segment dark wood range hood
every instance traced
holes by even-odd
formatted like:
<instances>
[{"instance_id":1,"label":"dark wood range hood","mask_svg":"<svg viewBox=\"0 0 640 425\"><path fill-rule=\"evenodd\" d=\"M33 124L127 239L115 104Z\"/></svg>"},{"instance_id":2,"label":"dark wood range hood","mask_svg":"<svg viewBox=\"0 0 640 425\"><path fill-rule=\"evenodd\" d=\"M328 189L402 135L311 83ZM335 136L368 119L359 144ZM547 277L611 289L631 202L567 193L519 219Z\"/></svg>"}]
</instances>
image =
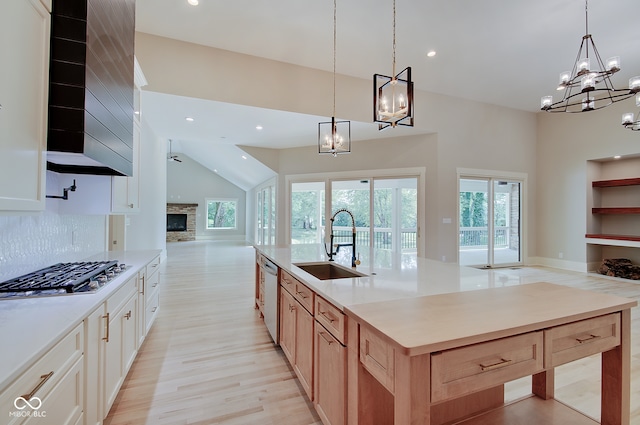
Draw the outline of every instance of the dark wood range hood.
<instances>
[{"instance_id":1,"label":"dark wood range hood","mask_svg":"<svg viewBox=\"0 0 640 425\"><path fill-rule=\"evenodd\" d=\"M50 84L47 150L47 168L52 171L66 173L112 175L133 175L133 128L135 0L53 0L51 35Z\"/></svg>"}]
</instances>

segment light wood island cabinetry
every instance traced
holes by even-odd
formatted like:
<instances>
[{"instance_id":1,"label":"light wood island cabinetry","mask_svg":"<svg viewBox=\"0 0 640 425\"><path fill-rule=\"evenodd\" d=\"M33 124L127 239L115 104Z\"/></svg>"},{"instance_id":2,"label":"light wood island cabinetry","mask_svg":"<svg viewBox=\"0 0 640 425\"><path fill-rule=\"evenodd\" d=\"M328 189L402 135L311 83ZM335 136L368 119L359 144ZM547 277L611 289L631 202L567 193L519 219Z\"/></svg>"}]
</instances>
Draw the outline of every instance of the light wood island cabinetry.
<instances>
[{"instance_id":1,"label":"light wood island cabinetry","mask_svg":"<svg viewBox=\"0 0 640 425\"><path fill-rule=\"evenodd\" d=\"M313 350L314 330L313 304L314 294L307 287L284 271L281 271L281 282L289 282L281 284L280 307L280 344L309 398L313 401Z\"/></svg>"},{"instance_id":2,"label":"light wood island cabinetry","mask_svg":"<svg viewBox=\"0 0 640 425\"><path fill-rule=\"evenodd\" d=\"M430 296L404 300L358 305L345 308L350 324L349 333L359 333L359 347L349 347L349 424L393 423L397 425L458 423L471 424L508 424L527 419L525 423L564 424L592 424L598 422L554 400L553 379L554 367L573 360L602 352L602 424L628 425L630 412L630 308L636 305L636 301L545 283ZM502 383L529 375L533 375L532 396L505 406L500 399Z\"/></svg>"}]
</instances>

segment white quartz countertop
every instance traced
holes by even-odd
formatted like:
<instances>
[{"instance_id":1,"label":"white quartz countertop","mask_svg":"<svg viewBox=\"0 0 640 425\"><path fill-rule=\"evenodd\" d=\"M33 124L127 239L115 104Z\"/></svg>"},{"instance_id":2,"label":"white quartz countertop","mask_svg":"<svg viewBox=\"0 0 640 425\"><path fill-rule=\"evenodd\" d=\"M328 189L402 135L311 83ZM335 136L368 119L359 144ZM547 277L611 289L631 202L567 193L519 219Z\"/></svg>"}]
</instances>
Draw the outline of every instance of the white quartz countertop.
<instances>
[{"instance_id":1,"label":"white quartz countertop","mask_svg":"<svg viewBox=\"0 0 640 425\"><path fill-rule=\"evenodd\" d=\"M355 269L367 277L320 280L296 266L297 263L328 261L323 246L318 244L303 244L282 247L256 245L255 248L281 268L289 272L321 296L340 308L353 305L438 294L517 285L523 284L519 277L501 273L496 270L483 270L417 257L416 253L400 253L383 250L360 251L362 264ZM346 250L339 253L336 262L350 268L350 252Z\"/></svg>"},{"instance_id":2,"label":"white quartz countertop","mask_svg":"<svg viewBox=\"0 0 640 425\"><path fill-rule=\"evenodd\" d=\"M115 260L128 266L126 270L95 293L74 294L57 296L14 299L0 299L0 306L0 392L56 343L63 336L74 328L108 297L158 255L161 250L149 250L145 251L112 251L77 260L86 261Z\"/></svg>"}]
</instances>

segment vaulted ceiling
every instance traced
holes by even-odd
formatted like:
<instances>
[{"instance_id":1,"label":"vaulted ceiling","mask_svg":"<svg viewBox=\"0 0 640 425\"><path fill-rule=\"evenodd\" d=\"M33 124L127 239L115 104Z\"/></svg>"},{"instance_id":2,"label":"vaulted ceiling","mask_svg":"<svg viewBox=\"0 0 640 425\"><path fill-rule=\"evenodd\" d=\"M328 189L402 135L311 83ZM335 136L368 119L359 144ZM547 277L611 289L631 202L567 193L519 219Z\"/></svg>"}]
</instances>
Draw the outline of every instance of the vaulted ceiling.
<instances>
[{"instance_id":1,"label":"vaulted ceiling","mask_svg":"<svg viewBox=\"0 0 640 425\"><path fill-rule=\"evenodd\" d=\"M541 95L555 95L559 73L572 68L585 28L585 0L538 0L534 1L482 0L396 0L397 9L396 28L398 68L412 67L416 89L534 112L539 110ZM198 6L190 6L186 0L137 0L137 31L332 72L333 39L333 2L329 0L282 0L272 1L238 0L231 1L201 0ZM337 73L367 79L375 73L391 73L392 0L338 0L337 26L338 30ZM613 77L617 87L627 86L629 78L640 74L640 27L637 23L637 0L591 0L588 5L588 28L603 59L613 56L622 56L622 70ZM228 144L280 148L300 144L300 140L308 140L309 146L316 143L317 123L327 117L298 116L293 122L300 123L300 128L290 127L269 135L256 131L239 134ZM147 93L154 98L154 109L144 111L151 120L155 115L159 136L178 140L173 149L198 155L190 130L163 126L176 101L174 96ZM234 115L220 121L218 125L228 127L227 134L237 133L237 115L252 120L252 131L258 123L266 128L282 120L285 113L233 105ZM224 116L220 109L231 105L185 98L179 100L216 116ZM354 124L361 127L360 139L379 137L371 123ZM261 175L242 182L241 187L251 187ZM432 59L425 55L432 49L438 53Z\"/></svg>"}]
</instances>

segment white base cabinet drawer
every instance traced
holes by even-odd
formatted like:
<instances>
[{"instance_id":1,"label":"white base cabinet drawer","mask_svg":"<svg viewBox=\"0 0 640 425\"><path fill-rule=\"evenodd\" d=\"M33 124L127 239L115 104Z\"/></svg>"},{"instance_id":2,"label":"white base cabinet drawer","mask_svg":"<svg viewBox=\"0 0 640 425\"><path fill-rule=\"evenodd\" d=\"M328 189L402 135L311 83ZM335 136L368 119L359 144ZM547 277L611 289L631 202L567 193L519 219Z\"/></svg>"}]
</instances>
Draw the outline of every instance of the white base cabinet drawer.
<instances>
[{"instance_id":1,"label":"white base cabinet drawer","mask_svg":"<svg viewBox=\"0 0 640 425\"><path fill-rule=\"evenodd\" d=\"M145 333L148 333L158 313L159 307L159 292L157 289L146 303L145 320L146 322Z\"/></svg>"},{"instance_id":2,"label":"white base cabinet drawer","mask_svg":"<svg viewBox=\"0 0 640 425\"><path fill-rule=\"evenodd\" d=\"M83 386L82 377L84 335L83 324L80 324L45 354L33 365L0 394L0 410L3 418L8 419L7 425L23 424L27 419L34 420L39 415L52 413L59 417L68 418L69 422L51 422L47 419L37 418L42 422L59 424L75 423L77 416L77 411L82 412L82 395L77 395ZM65 394L71 388L75 388L73 395ZM59 407L57 403L60 398L65 401ZM71 373L74 378L69 378Z\"/></svg>"},{"instance_id":3,"label":"white base cabinet drawer","mask_svg":"<svg viewBox=\"0 0 640 425\"><path fill-rule=\"evenodd\" d=\"M42 407L36 412L44 416L32 415L23 423L36 425L45 423L49 424L70 425L83 422L83 397L84 393L83 388L83 362L81 357L72 367L60 380L42 402Z\"/></svg>"}]
</instances>

